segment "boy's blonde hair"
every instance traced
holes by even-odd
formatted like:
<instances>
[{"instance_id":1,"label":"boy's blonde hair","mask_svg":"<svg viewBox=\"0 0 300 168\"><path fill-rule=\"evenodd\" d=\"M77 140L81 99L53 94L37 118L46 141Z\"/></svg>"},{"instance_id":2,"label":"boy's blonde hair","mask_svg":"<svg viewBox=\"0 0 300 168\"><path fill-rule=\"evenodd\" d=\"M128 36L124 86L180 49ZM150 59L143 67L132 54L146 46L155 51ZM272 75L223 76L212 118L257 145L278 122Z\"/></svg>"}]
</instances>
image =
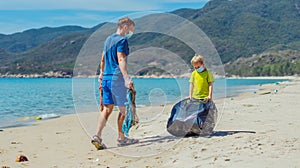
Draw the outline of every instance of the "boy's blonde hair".
<instances>
[{"instance_id":1,"label":"boy's blonde hair","mask_svg":"<svg viewBox=\"0 0 300 168\"><path fill-rule=\"evenodd\" d=\"M193 65L194 65L198 63L204 64L204 60L202 56L200 55L196 55L192 58L191 63Z\"/></svg>"},{"instance_id":2,"label":"boy's blonde hair","mask_svg":"<svg viewBox=\"0 0 300 168\"><path fill-rule=\"evenodd\" d=\"M135 26L134 20L133 22L129 17L125 17L120 19L119 18L118 24L118 28L123 28L124 25L131 26L131 25Z\"/></svg>"}]
</instances>

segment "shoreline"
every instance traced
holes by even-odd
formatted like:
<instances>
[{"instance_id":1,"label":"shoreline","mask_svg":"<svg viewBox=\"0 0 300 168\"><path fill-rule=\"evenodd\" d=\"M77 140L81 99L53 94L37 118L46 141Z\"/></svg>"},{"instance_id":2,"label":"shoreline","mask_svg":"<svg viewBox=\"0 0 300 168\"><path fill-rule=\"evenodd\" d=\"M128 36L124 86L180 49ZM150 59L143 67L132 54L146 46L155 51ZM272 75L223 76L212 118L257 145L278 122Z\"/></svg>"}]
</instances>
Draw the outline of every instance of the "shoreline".
<instances>
[{"instance_id":1,"label":"shoreline","mask_svg":"<svg viewBox=\"0 0 300 168\"><path fill-rule=\"evenodd\" d=\"M57 115L61 117L68 115L77 115L78 113L74 112L76 113L58 114L50 113L33 116L24 116L9 120L9 123L14 123L12 124L0 124L0 129L4 129L11 128L35 125L37 123L41 121L51 120L54 118L49 118L41 119L43 118L37 119L39 116L52 115ZM257 85L250 85L246 87L254 87L258 90L254 92L256 93L254 94L273 94L273 90L269 90L265 88L270 88L274 89L278 88L276 83L276 85L275 85L271 83L267 84ZM254 95L252 91L242 91L244 92L234 94L232 95L226 95L226 97L220 97L213 100L216 102L220 102L225 100L226 99L236 99L243 98L245 97ZM259 78L251 77L250 79L288 79L282 83L287 82L291 80L295 80L300 79L294 76L287 76L289 77L285 77L273 78L275 77ZM150 105L139 105L138 104L137 109L148 108L152 106ZM181 100L178 100L172 103L168 103L164 106L171 106ZM248 78L229 78L232 79L248 79ZM162 106L159 104L155 105L153 106ZM283 82L278 82L281 83Z\"/></svg>"},{"instance_id":2,"label":"shoreline","mask_svg":"<svg viewBox=\"0 0 300 168\"><path fill-rule=\"evenodd\" d=\"M215 129L216 133L210 138L195 137L185 138L177 138L165 133L165 124L169 116L171 105L166 105L164 110L157 117L154 112L162 111L162 107L140 108L141 112L147 116L140 116L144 119L151 118L148 122L141 123L138 128L131 128L130 136L139 138L141 143L124 147L116 147L115 140L116 136L115 127L116 113L113 113L103 133L104 142L110 147L106 150L98 151L90 144L90 137L95 129L98 112L81 113L79 122L77 114L65 115L55 119L43 120L32 126L10 128L0 131L1 140L0 147L0 166L19 167L50 167L54 168L67 167L145 167L149 168L156 167L185 167L188 162L190 167L197 167L201 166L210 167L297 167L300 163L298 157L300 153L300 136L298 132L300 115L297 111L300 107L297 101L300 97L300 78L277 85L272 84L260 86L268 91L279 85L280 89L279 93L261 94L251 94L230 98L226 98L217 104L218 109L223 116ZM30 161L18 163L14 160L20 154L26 155ZM224 102L224 107L219 106Z\"/></svg>"},{"instance_id":3,"label":"shoreline","mask_svg":"<svg viewBox=\"0 0 300 168\"><path fill-rule=\"evenodd\" d=\"M226 79L283 79L294 80L299 78L299 76L258 76L256 77L226 77Z\"/></svg>"},{"instance_id":4,"label":"shoreline","mask_svg":"<svg viewBox=\"0 0 300 168\"><path fill-rule=\"evenodd\" d=\"M48 71L50 72L46 72L39 74L36 73L32 74L1 74L0 72L0 79L3 78L98 78L98 75L86 75L74 76L66 72L60 71L55 72L53 71ZM298 78L300 77L296 75L288 76L253 76L255 77L249 76L250 77L244 76L246 77L240 76L224 76L226 77L216 75L215 78L216 79L220 78L223 79L223 78L228 79L293 79ZM153 79L176 78L188 78L190 77L190 73L188 74L184 74L175 76L163 74L161 75L148 75L140 76L132 75L132 78L145 78L145 79L149 78Z\"/></svg>"}]
</instances>

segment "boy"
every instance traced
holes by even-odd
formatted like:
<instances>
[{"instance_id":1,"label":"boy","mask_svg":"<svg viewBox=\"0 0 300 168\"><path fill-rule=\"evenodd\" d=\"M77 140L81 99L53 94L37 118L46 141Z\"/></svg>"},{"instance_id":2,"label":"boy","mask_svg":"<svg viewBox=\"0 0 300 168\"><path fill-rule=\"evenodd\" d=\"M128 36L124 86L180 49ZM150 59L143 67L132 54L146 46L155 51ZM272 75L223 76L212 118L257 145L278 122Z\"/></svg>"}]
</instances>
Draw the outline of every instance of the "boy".
<instances>
[{"instance_id":1,"label":"boy","mask_svg":"<svg viewBox=\"0 0 300 168\"><path fill-rule=\"evenodd\" d=\"M197 55L192 58L191 63L195 69L192 73L189 82L190 82L190 86L189 97L191 101L194 100L203 100L205 99L212 100L213 85L214 79L212 73L206 69L204 61L202 56L201 55Z\"/></svg>"}]
</instances>

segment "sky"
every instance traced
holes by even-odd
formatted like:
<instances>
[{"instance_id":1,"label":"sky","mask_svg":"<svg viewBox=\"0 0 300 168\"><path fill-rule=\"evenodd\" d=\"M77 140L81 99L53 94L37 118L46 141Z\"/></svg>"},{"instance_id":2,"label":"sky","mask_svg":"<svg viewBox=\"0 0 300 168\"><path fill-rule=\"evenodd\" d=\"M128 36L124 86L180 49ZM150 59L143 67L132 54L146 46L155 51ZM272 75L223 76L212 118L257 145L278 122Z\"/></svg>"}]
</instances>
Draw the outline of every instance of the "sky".
<instances>
[{"instance_id":1,"label":"sky","mask_svg":"<svg viewBox=\"0 0 300 168\"><path fill-rule=\"evenodd\" d=\"M11 34L34 28L49 27L56 27L68 25L75 25L89 28L97 25L103 22L110 21L123 16L130 16L136 13L151 12L168 12L182 8L201 9L209 0L133 0L2 0L0 3L0 34Z\"/></svg>"}]
</instances>

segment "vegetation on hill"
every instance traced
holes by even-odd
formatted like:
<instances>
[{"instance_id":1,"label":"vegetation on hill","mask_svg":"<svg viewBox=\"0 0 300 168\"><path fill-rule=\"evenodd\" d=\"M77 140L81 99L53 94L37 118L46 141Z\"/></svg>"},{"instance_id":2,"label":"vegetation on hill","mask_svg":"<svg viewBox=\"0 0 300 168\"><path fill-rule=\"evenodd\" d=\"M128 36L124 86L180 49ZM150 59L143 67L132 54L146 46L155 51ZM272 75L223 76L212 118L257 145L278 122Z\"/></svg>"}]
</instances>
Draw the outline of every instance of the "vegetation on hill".
<instances>
[{"instance_id":1,"label":"vegetation on hill","mask_svg":"<svg viewBox=\"0 0 300 168\"><path fill-rule=\"evenodd\" d=\"M16 53L20 53L31 49L45 43L50 41L60 36L68 34L68 33L79 32L88 29L77 26L65 26L61 27L55 28L46 27L39 29L33 29L27 30L23 32L9 35L4 35L0 36L0 48L4 49L10 52Z\"/></svg>"},{"instance_id":2,"label":"vegetation on hill","mask_svg":"<svg viewBox=\"0 0 300 168\"><path fill-rule=\"evenodd\" d=\"M300 40L300 0L251 0L210 0L203 9L195 10L184 10L184 15L182 10L176 11L173 13L177 13L190 20L201 28L211 39L215 45L224 63L235 60L240 57L250 57L254 54L259 54L270 48L279 44L286 45L289 47L288 44ZM296 48L300 48L299 44Z\"/></svg>"},{"instance_id":3,"label":"vegetation on hill","mask_svg":"<svg viewBox=\"0 0 300 168\"><path fill-rule=\"evenodd\" d=\"M225 65L226 71L231 73L227 75L250 76L282 76L300 74L300 51L299 51L287 49L285 50L278 50L272 51L272 50L264 52L264 53L257 55L256 54L251 57L247 58L242 57L236 60L235 62L228 64Z\"/></svg>"}]
</instances>

